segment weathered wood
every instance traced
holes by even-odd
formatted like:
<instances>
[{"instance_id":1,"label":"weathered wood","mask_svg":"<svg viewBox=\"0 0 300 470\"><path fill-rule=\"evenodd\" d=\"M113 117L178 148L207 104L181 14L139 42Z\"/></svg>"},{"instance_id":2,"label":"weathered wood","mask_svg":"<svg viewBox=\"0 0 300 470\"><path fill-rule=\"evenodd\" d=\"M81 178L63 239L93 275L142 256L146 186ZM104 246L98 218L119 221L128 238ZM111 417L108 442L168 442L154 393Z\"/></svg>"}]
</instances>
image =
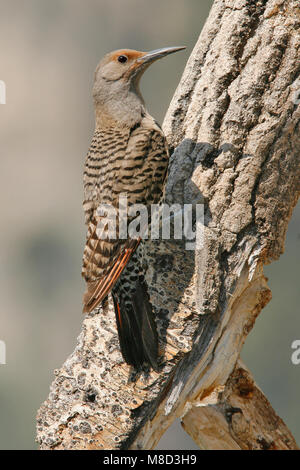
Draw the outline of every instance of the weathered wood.
<instances>
[{"instance_id":1,"label":"weathered wood","mask_svg":"<svg viewBox=\"0 0 300 470\"><path fill-rule=\"evenodd\" d=\"M148 270L147 275L151 298L156 311L163 358L161 371L130 378L130 368L123 362L119 350L114 315L111 307L104 317L98 309L85 318L76 349L57 372L49 396L38 412L38 441L42 449L76 449L153 448L175 418L181 417L185 428L201 447L210 448L215 445L224 448L296 448L296 444L283 422L277 418L267 400L254 384L255 398L249 406L234 405L238 399L233 384L249 373L237 364L241 348L259 313L271 297L263 272L263 264L278 258L283 251L288 222L300 191L299 132L300 110L296 98L300 68L299 53L300 6L296 0L216 0L184 72L165 119L164 129L173 152L171 160L166 195L168 203L205 203L204 245L197 251L186 251L184 241L150 242L147 250ZM242 413L226 414L226 405L242 409ZM210 435L219 424L224 436L223 445L221 435ZM251 432L241 428L250 421L254 423ZM216 421L208 426L207 419ZM272 430L267 424L269 415Z\"/></svg>"},{"instance_id":2,"label":"weathered wood","mask_svg":"<svg viewBox=\"0 0 300 470\"><path fill-rule=\"evenodd\" d=\"M229 377L224 387L220 388L203 400L194 401L193 406L184 417L182 423L183 427L198 444L200 449L231 450L290 450L297 449L297 445L293 437L282 420L278 417L268 401L256 384L250 373L242 363L238 361L234 370Z\"/></svg>"}]
</instances>

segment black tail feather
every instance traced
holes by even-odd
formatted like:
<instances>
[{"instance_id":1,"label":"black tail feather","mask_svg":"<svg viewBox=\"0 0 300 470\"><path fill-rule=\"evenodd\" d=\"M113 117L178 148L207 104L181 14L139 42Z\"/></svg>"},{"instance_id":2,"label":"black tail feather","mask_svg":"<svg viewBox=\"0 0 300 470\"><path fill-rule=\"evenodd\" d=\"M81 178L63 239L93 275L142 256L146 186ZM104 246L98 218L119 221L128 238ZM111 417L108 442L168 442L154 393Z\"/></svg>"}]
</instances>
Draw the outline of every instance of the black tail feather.
<instances>
[{"instance_id":1,"label":"black tail feather","mask_svg":"<svg viewBox=\"0 0 300 470\"><path fill-rule=\"evenodd\" d=\"M127 363L134 366L136 369L140 369L145 364L149 364L154 370L158 370L157 357L158 359L158 336L151 304L150 302L146 283L141 279L137 281L135 293L132 296L130 304L124 301L122 295L118 296L112 291L116 316L121 351L124 358Z\"/></svg>"}]
</instances>

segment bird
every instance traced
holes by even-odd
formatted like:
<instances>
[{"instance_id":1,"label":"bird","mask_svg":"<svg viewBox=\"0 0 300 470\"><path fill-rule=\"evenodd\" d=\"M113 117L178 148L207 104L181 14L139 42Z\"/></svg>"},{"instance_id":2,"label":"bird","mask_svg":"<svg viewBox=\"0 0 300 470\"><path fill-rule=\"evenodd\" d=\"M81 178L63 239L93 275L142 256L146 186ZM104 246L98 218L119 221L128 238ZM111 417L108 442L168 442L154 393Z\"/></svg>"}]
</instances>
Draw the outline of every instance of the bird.
<instances>
[{"instance_id":1,"label":"bird","mask_svg":"<svg viewBox=\"0 0 300 470\"><path fill-rule=\"evenodd\" d=\"M120 215L120 197L125 197L128 208L140 203L149 210L152 204L160 203L163 194L169 159L169 151L166 139L160 126L147 110L140 89L140 79L147 68L157 60L185 48L186 47L167 47L147 52L128 49L122 49L106 54L97 66L94 77L93 94L95 113L95 129L85 162L83 179L84 193L83 205L87 230L82 266L82 275L86 282L86 289L83 299L83 313L89 313L102 304L104 312L110 294L113 301L121 353L126 363L139 370L146 366L158 371L159 347L157 328L145 278L143 262L143 247L144 241L141 236L130 236L120 237L120 220L116 221L116 235L109 234L105 237L99 233L99 226L105 221L99 207L111 207ZM126 222L126 229L132 220L132 215ZM150 225L150 217L145 223Z\"/></svg>"}]
</instances>

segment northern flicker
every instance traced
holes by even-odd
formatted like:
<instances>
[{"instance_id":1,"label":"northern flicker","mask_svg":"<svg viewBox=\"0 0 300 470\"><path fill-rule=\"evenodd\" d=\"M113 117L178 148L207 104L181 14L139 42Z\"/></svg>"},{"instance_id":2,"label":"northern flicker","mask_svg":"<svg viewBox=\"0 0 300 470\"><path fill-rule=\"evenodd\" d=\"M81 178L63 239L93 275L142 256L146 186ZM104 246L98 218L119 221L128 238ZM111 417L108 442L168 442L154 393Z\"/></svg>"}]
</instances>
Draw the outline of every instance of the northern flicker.
<instances>
[{"instance_id":1,"label":"northern flicker","mask_svg":"<svg viewBox=\"0 0 300 470\"><path fill-rule=\"evenodd\" d=\"M172 47L152 51L147 53L133 50L120 50L107 54L96 68L93 92L95 111L95 132L86 158L84 176L84 208L88 229L83 258L82 274L88 284L84 297L84 312L89 312L101 304L106 302L108 294L112 294L122 355L127 363L139 370L145 363L157 370L158 364L158 338L156 325L145 281L141 259L141 237L125 238L118 237L120 227L117 223L117 237L105 238L99 235L99 225L103 217L99 212L99 205L107 204L119 211L120 195L126 196L128 207L137 204L144 204L150 212L150 205L160 202L167 170L169 153L166 140L160 127L147 111L139 87L140 78L149 65L160 58L185 48L183 47ZM128 216L127 225L132 220Z\"/></svg>"}]
</instances>

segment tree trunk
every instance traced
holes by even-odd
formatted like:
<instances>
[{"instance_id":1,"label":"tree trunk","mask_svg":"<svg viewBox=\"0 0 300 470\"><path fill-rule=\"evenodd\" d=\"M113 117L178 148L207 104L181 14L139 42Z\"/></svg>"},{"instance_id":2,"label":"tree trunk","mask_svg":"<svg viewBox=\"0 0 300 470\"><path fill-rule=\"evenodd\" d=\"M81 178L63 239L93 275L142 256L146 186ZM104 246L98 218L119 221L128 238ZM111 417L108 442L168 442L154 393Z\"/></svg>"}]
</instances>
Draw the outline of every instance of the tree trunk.
<instances>
[{"instance_id":1,"label":"tree trunk","mask_svg":"<svg viewBox=\"0 0 300 470\"><path fill-rule=\"evenodd\" d=\"M41 449L150 449L155 447L163 433L176 418L181 417L184 428L203 449L297 449L294 438L256 385L250 373L239 360L241 348L259 313L272 297L263 273L263 265L278 258L283 251L287 226L298 197L300 176L299 153L300 148L299 129L300 113L297 94L300 88L299 34L300 12L298 0L216 0L198 41L192 53L166 116L163 126L172 151L166 194L167 203L204 203L205 210L203 247L186 251L184 241L149 241L147 249L148 270L147 275L151 298L156 313L163 358L162 371L134 376L120 355L114 314L111 306L105 315L97 309L85 318L76 349L57 372L49 396L38 412L38 440Z\"/></svg>"}]
</instances>

